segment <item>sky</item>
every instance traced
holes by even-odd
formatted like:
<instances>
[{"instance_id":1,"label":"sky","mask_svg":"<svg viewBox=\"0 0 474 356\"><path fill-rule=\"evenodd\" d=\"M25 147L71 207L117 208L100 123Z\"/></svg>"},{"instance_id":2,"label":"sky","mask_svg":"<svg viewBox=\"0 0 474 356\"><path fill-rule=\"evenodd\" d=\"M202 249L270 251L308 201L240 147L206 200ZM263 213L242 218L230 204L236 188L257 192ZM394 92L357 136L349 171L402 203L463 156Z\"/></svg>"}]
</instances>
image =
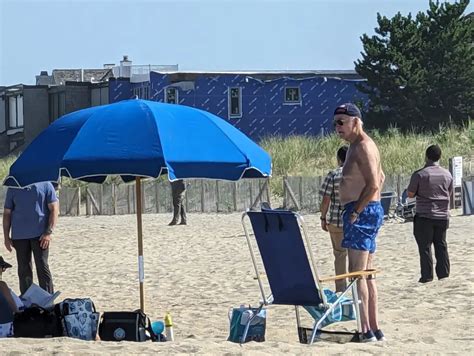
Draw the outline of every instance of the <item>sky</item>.
<instances>
[{"instance_id":1,"label":"sky","mask_svg":"<svg viewBox=\"0 0 474 356\"><path fill-rule=\"evenodd\" d=\"M377 25L376 16L377 12L390 18L399 11L404 15L426 10L429 0L140 0L0 0L0 86L19 84L35 84L35 76L44 70L75 68L102 68L105 63L119 63L123 55L128 55L133 64L178 64L181 71L284 70L343 70L354 69L354 61L359 58L362 47L360 36L364 33L373 34ZM474 6L471 2L467 12L474 11Z\"/></svg>"}]
</instances>

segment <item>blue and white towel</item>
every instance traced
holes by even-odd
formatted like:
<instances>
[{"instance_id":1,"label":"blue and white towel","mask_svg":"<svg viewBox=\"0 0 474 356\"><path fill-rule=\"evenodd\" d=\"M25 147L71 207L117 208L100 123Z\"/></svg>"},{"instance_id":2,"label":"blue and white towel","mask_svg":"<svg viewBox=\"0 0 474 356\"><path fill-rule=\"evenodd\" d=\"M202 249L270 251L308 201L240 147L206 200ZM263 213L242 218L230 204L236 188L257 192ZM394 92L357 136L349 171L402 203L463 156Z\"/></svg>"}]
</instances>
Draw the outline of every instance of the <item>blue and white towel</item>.
<instances>
[{"instance_id":1,"label":"blue and white towel","mask_svg":"<svg viewBox=\"0 0 474 356\"><path fill-rule=\"evenodd\" d=\"M355 312L354 305L351 299L344 296L341 301L332 311L321 324L321 328L333 323L342 321L355 320ZM315 320L319 320L323 315L327 311L323 308L320 308L312 306L303 306L310 314ZM328 304L332 304L338 299L338 295L332 291L328 289L324 289L323 291L325 294Z\"/></svg>"},{"instance_id":2,"label":"blue and white towel","mask_svg":"<svg viewBox=\"0 0 474 356\"><path fill-rule=\"evenodd\" d=\"M13 336L13 323L11 322L7 322L9 323L0 324L0 338L11 337Z\"/></svg>"}]
</instances>

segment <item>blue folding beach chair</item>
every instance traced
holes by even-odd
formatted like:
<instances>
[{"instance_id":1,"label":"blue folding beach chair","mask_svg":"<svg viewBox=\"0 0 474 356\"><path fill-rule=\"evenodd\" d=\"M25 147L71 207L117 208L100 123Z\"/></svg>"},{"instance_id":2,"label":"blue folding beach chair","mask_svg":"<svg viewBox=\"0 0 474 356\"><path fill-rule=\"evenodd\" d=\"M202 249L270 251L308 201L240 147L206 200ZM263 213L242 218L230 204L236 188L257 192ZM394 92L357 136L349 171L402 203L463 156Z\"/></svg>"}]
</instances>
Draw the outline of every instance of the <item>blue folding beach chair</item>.
<instances>
[{"instance_id":1,"label":"blue folding beach chair","mask_svg":"<svg viewBox=\"0 0 474 356\"><path fill-rule=\"evenodd\" d=\"M314 258L312 253L302 217L293 212L284 210L264 210L260 212L250 211L243 214L242 221L261 293L263 305L277 304L295 306L295 311L300 342L312 344L323 327L333 322L356 318L357 324L357 332L353 333L358 341L361 329L359 304L351 301L358 300L357 289L357 284L360 279L377 272L373 270L356 272L324 278L319 278ZM256 254L247 228L246 217L249 218L264 267L271 293L266 292L257 264ZM351 280L346 290L339 295L322 288L322 283L336 280L346 278ZM299 311L300 306L304 307L315 320L309 337L306 328L301 327ZM352 300L347 298L348 293L352 293Z\"/></svg>"},{"instance_id":2,"label":"blue folding beach chair","mask_svg":"<svg viewBox=\"0 0 474 356\"><path fill-rule=\"evenodd\" d=\"M403 221L413 221L416 211L416 199L414 198L408 198L408 194L406 188L402 193L401 197L400 197L396 207L395 212L396 216Z\"/></svg>"},{"instance_id":3,"label":"blue folding beach chair","mask_svg":"<svg viewBox=\"0 0 474 356\"><path fill-rule=\"evenodd\" d=\"M392 191L388 191L386 192L382 192L381 194L381 198L380 202L382 206L384 213L384 219L395 218L396 218L396 214L389 212L392 207L393 200L398 198L396 192Z\"/></svg>"}]
</instances>

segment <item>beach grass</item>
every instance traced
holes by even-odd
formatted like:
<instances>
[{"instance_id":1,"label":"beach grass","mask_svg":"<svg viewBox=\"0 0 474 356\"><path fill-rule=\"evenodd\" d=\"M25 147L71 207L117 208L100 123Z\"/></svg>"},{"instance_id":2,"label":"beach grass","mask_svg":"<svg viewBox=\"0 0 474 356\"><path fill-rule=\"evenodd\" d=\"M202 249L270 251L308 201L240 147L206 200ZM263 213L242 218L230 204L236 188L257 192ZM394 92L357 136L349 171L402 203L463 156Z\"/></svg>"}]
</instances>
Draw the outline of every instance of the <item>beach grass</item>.
<instances>
[{"instance_id":1,"label":"beach grass","mask_svg":"<svg viewBox=\"0 0 474 356\"><path fill-rule=\"evenodd\" d=\"M450 158L454 156L463 156L467 165L471 166L474 159L474 121L471 120L465 127L443 126L437 132L429 133L417 133L413 132L403 133L393 127L383 132L377 130L368 132L377 144L380 150L383 168L386 175L408 175L423 166L425 149L431 144L439 144L443 151L441 166L448 167ZM322 137L297 136L281 137L268 137L261 140L260 144L272 157L273 167L272 186L276 186L274 192L278 193L277 186L281 186L281 178L285 176L323 176L337 165L336 158L336 153L339 147L345 144L335 133ZM6 176L11 165L17 157L13 156L8 156L0 160L0 174L2 179ZM62 183L67 186L74 186L84 184L70 180L66 180ZM116 183L120 183L116 178L112 178Z\"/></svg>"},{"instance_id":2,"label":"beach grass","mask_svg":"<svg viewBox=\"0 0 474 356\"><path fill-rule=\"evenodd\" d=\"M369 133L379 147L380 151L383 169L386 175L409 175L415 170L421 168L424 163L424 154L427 147L432 144L439 144L443 152L441 166L448 167L450 158L456 156L462 156L468 161L472 160L474 143L474 122L472 121L467 125L461 128L452 126L441 127L437 132L420 134L413 132L403 133L393 127L384 132L376 131L370 131ZM278 137L271 137L263 139L260 143L265 150L272 156L274 177L293 176L320 176L337 166L336 155L338 148L346 143L334 134L323 137L306 137L302 136Z\"/></svg>"}]
</instances>

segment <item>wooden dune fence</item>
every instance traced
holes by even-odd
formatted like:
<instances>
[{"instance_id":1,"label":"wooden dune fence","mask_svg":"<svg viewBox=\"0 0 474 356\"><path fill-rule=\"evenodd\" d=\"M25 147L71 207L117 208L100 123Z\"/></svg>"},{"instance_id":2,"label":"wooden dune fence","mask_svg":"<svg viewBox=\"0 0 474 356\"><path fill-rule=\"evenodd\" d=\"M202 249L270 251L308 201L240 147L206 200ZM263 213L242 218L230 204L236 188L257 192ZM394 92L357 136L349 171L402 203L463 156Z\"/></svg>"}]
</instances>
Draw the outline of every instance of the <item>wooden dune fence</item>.
<instances>
[{"instance_id":1,"label":"wooden dune fence","mask_svg":"<svg viewBox=\"0 0 474 356\"><path fill-rule=\"evenodd\" d=\"M312 212L319 212L320 202L319 190L324 179L324 177L319 176L317 177L283 177L283 206L292 209L299 211ZM394 192L397 196L401 196L402 192L408 186L410 178L409 176L404 176L399 175L395 176L387 176L382 191L387 192ZM392 204L396 204L396 200L392 200Z\"/></svg>"},{"instance_id":2,"label":"wooden dune fence","mask_svg":"<svg viewBox=\"0 0 474 356\"><path fill-rule=\"evenodd\" d=\"M270 187L266 179L253 179L236 182L203 180L186 180L187 188L185 205L188 212L201 212L205 213L216 212L240 212L250 208L259 206L261 202L273 200L273 207L283 207L306 212L318 212L320 205L319 189L325 177L285 177L278 183L283 185L283 200L275 206L275 199L272 199ZM89 184L80 188L62 187L59 194L60 198L61 215L109 215L132 214L136 213L135 184ZM163 213L172 211L172 205L171 188L169 182L161 180L143 181L142 197L144 213ZM399 196L409 183L409 177L399 176L387 177L383 191L391 191Z\"/></svg>"},{"instance_id":3,"label":"wooden dune fence","mask_svg":"<svg viewBox=\"0 0 474 356\"><path fill-rule=\"evenodd\" d=\"M263 179L252 179L237 182L202 180L186 180L187 185L185 205L188 212L224 212L243 211L264 201L269 201L270 195L267 180ZM136 213L135 183L129 184L89 184L80 188L62 187L60 191L60 203L61 215L109 215L132 214ZM143 213L163 213L172 211L172 204L171 187L168 181L157 180L153 181L144 181L142 187Z\"/></svg>"}]
</instances>

